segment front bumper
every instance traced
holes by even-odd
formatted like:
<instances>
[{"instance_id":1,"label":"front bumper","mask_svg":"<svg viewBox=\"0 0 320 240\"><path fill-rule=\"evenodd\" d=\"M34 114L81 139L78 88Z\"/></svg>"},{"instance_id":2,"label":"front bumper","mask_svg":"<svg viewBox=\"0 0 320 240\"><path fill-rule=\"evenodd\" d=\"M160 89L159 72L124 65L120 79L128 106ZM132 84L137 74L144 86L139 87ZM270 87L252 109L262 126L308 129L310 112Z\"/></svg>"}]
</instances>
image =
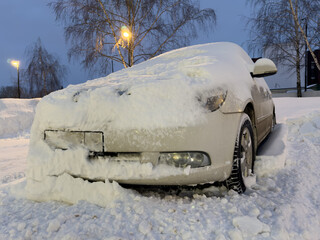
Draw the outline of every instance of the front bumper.
<instances>
[{"instance_id":1,"label":"front bumper","mask_svg":"<svg viewBox=\"0 0 320 240\"><path fill-rule=\"evenodd\" d=\"M206 122L200 125L189 127L181 127L166 129L144 130L131 130L113 131L105 127L98 131L93 130L77 131L71 129L67 131L49 130L45 131L45 142L55 151L60 153L55 155L51 161L59 162L63 157L68 152L80 147L88 152L86 161L82 161L82 166L77 168L76 172L72 167L71 163L69 168L63 170L74 176L86 178L93 180L103 180L105 179L114 180L121 183L132 184L169 185L180 185L197 184L218 181L223 181L229 177L231 170L235 141L239 125L240 113L224 114L218 110L207 115ZM157 174L163 166L159 165L159 155L164 152L202 152L208 155L211 161L211 165L206 167L183 169L177 169L180 171L175 171L176 167L167 166L166 174ZM139 173L139 165L147 165L152 168L147 174L143 173ZM99 171L89 171L85 168L92 168L94 165L99 166ZM64 169L60 169L56 172L52 169L50 175L57 175ZM136 174L128 174L128 170L123 170L131 167ZM121 164L120 168L114 167ZM63 149L68 151L61 151L58 149ZM109 170L113 168L113 173Z\"/></svg>"}]
</instances>

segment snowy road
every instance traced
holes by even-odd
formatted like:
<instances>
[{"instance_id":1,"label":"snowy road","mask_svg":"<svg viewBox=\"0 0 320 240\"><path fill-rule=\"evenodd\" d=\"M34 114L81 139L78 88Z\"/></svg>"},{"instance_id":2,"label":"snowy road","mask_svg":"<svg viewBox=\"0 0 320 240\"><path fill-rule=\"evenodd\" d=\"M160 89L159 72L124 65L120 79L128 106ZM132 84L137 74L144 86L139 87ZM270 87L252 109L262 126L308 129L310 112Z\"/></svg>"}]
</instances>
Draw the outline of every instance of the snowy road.
<instances>
[{"instance_id":1,"label":"snowy road","mask_svg":"<svg viewBox=\"0 0 320 240\"><path fill-rule=\"evenodd\" d=\"M213 187L192 192L185 190L176 195L154 193L143 196L133 190L120 188L115 190L120 196L104 208L82 201L74 205L69 205L57 202L46 202L40 203L27 200L23 197L23 190L28 138L14 138L0 139L0 239L187 239L215 239L219 240L230 239L234 240L245 239L306 239L315 240L320 239L320 156L320 98L299 99L293 98L275 99L278 121L276 129L260 149L255 166L256 180L248 191L242 195L226 191L224 187L219 188Z\"/></svg>"}]
</instances>

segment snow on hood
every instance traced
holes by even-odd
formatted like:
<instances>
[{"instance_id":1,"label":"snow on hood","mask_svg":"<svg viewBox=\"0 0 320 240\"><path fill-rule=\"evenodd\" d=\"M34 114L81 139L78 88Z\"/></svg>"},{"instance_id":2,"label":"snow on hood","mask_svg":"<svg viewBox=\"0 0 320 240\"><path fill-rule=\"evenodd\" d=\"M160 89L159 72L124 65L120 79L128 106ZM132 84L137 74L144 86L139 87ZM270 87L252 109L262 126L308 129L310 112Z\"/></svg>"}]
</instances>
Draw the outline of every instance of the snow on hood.
<instances>
[{"instance_id":1,"label":"snow on hood","mask_svg":"<svg viewBox=\"0 0 320 240\"><path fill-rule=\"evenodd\" d=\"M99 130L103 126L107 125L109 129L124 130L133 128L138 129L149 129L195 125L205 121L205 112L197 100L203 92L218 89L228 89L228 93L233 91L245 93L250 88L245 84L241 84L234 82L240 78L246 81L252 62L248 55L237 45L232 43L212 43L183 48L166 53L130 68L119 71L102 78L89 81L83 84L69 86L65 89L55 92L43 98L38 106L34 125L41 131L47 128L59 128L77 130Z\"/></svg>"}]
</instances>

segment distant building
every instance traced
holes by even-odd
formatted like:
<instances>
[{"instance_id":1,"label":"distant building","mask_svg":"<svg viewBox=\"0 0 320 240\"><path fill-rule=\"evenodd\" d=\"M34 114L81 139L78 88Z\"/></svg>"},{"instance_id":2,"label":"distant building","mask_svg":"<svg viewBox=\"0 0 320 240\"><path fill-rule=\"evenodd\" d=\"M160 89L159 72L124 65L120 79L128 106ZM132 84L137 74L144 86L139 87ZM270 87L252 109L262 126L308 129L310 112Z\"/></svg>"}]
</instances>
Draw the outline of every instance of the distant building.
<instances>
[{"instance_id":1,"label":"distant building","mask_svg":"<svg viewBox=\"0 0 320 240\"><path fill-rule=\"evenodd\" d=\"M320 86L320 72L317 67L313 58L310 52L308 52L308 56L307 73L307 86L316 85ZM318 60L320 60L320 50L319 50L314 51L314 52Z\"/></svg>"},{"instance_id":2,"label":"distant building","mask_svg":"<svg viewBox=\"0 0 320 240\"><path fill-rule=\"evenodd\" d=\"M278 69L278 73L272 76L266 78L266 81L270 89L283 89L292 88L292 89L296 88L297 84L296 70L292 67L292 63L288 62L289 61L285 61L280 64L276 64ZM308 56L307 67L305 67L305 59L302 59L301 64L302 64L300 68L301 86L304 89L306 84L308 88L312 86L316 86L320 89L320 73L316 66L314 61L309 51ZM316 50L315 53L318 59L320 60L320 50ZM265 54L266 57L272 59L272 55L266 51ZM305 69L307 69L307 74L305 74Z\"/></svg>"}]
</instances>

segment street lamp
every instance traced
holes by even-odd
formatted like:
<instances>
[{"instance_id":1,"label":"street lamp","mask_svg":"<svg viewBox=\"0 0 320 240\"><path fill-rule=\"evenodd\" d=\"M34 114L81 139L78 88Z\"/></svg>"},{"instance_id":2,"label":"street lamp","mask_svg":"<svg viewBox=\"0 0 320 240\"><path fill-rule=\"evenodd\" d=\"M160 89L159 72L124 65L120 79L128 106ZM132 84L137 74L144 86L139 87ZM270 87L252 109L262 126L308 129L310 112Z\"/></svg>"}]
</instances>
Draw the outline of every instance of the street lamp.
<instances>
[{"instance_id":1,"label":"street lamp","mask_svg":"<svg viewBox=\"0 0 320 240\"><path fill-rule=\"evenodd\" d=\"M308 77L309 77L308 74L308 50L307 41L305 41L305 92L307 91ZM308 37L308 20L307 18L303 18L302 21L305 21L305 33L307 39Z\"/></svg>"},{"instance_id":2,"label":"street lamp","mask_svg":"<svg viewBox=\"0 0 320 240\"><path fill-rule=\"evenodd\" d=\"M132 51L131 46L132 48L131 44L132 34L130 30L126 26L122 26L121 29L121 34L122 38L126 40L127 41L128 53L128 64L131 68L131 61L132 63L131 59Z\"/></svg>"},{"instance_id":3,"label":"street lamp","mask_svg":"<svg viewBox=\"0 0 320 240\"><path fill-rule=\"evenodd\" d=\"M130 31L126 26L122 26L121 29L121 33L122 37L128 41L128 43L129 43L131 36L132 35Z\"/></svg>"},{"instance_id":4,"label":"street lamp","mask_svg":"<svg viewBox=\"0 0 320 240\"><path fill-rule=\"evenodd\" d=\"M11 59L10 64L16 68L17 70L17 74L18 90L18 98L20 98L20 86L19 73L19 69L20 61L16 60L12 60Z\"/></svg>"},{"instance_id":5,"label":"street lamp","mask_svg":"<svg viewBox=\"0 0 320 240\"><path fill-rule=\"evenodd\" d=\"M308 77L309 77L308 70L308 52L307 41L305 44L305 92L307 91ZM308 38L308 23L306 18L305 29L306 38Z\"/></svg>"}]
</instances>

